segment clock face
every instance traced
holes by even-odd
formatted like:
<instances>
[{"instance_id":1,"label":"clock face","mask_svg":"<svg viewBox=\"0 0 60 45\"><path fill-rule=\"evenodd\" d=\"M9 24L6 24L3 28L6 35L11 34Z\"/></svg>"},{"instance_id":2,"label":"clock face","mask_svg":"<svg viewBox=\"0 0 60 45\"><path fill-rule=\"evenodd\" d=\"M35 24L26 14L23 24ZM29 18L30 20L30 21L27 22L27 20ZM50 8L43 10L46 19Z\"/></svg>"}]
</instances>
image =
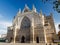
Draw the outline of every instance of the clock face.
<instances>
[{"instance_id":1,"label":"clock face","mask_svg":"<svg viewBox=\"0 0 60 45\"><path fill-rule=\"evenodd\" d=\"M23 29L30 28L31 23L29 19L30 18L24 17L21 24L21 27L22 29L25 28Z\"/></svg>"}]
</instances>

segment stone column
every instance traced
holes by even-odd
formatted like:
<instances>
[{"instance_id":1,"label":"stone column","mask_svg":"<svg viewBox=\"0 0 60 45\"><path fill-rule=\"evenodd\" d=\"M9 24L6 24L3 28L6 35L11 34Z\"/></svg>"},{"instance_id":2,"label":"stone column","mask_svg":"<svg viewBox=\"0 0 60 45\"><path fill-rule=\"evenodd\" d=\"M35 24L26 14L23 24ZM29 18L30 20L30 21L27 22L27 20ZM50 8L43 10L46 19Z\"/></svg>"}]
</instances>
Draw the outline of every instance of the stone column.
<instances>
[{"instance_id":1,"label":"stone column","mask_svg":"<svg viewBox=\"0 0 60 45\"><path fill-rule=\"evenodd\" d=\"M14 43L16 43L16 30L15 28L14 35Z\"/></svg>"},{"instance_id":2,"label":"stone column","mask_svg":"<svg viewBox=\"0 0 60 45\"><path fill-rule=\"evenodd\" d=\"M14 32L14 43L16 43L16 38L18 26L16 24Z\"/></svg>"},{"instance_id":3,"label":"stone column","mask_svg":"<svg viewBox=\"0 0 60 45\"><path fill-rule=\"evenodd\" d=\"M33 36L33 43L35 43L34 38L34 18L32 18L32 24Z\"/></svg>"}]
</instances>

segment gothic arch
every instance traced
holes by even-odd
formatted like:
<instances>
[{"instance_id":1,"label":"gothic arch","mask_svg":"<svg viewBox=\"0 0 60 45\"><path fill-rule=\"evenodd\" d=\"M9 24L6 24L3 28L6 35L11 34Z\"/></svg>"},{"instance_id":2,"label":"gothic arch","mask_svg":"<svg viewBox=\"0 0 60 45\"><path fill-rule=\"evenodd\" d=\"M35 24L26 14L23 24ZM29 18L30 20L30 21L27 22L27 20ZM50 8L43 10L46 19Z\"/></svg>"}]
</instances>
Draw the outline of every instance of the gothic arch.
<instances>
[{"instance_id":1,"label":"gothic arch","mask_svg":"<svg viewBox=\"0 0 60 45\"><path fill-rule=\"evenodd\" d=\"M21 43L25 43L25 37L23 35L21 38Z\"/></svg>"},{"instance_id":2,"label":"gothic arch","mask_svg":"<svg viewBox=\"0 0 60 45\"><path fill-rule=\"evenodd\" d=\"M23 39L22 40L23 43L24 41L25 40L27 40L25 42L31 42L30 41L30 32L31 22L29 18L25 16L22 20L21 22L20 31L20 35L24 36L23 35L25 36L25 38L24 40L24 37L22 37ZM27 39L27 37L28 37L28 38Z\"/></svg>"},{"instance_id":3,"label":"gothic arch","mask_svg":"<svg viewBox=\"0 0 60 45\"><path fill-rule=\"evenodd\" d=\"M31 24L31 23L30 19L26 16L24 16L21 22L20 30L22 28L30 28Z\"/></svg>"}]
</instances>

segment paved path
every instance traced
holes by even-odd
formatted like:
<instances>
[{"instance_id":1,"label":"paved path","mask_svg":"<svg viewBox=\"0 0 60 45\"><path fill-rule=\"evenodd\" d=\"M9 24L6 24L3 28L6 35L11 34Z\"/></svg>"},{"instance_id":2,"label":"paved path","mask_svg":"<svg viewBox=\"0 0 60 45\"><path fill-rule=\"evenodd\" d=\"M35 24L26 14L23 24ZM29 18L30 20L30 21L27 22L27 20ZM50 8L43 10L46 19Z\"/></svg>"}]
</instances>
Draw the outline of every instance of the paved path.
<instances>
[{"instance_id":1,"label":"paved path","mask_svg":"<svg viewBox=\"0 0 60 45\"><path fill-rule=\"evenodd\" d=\"M33 43L35 44L31 43L14 43L16 44L12 43L0 43L0 45L46 45L45 43ZM52 45L59 45L57 44L53 43L55 44L50 44ZM50 45L48 43L47 45Z\"/></svg>"}]
</instances>

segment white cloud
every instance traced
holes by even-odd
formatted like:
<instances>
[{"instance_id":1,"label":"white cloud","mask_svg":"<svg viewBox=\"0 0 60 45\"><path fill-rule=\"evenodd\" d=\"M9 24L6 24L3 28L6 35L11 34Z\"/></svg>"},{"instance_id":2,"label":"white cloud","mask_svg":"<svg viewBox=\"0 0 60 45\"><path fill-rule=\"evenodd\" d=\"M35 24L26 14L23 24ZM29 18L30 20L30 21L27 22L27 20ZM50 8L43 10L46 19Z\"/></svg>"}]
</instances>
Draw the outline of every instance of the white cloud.
<instances>
[{"instance_id":1,"label":"white cloud","mask_svg":"<svg viewBox=\"0 0 60 45\"><path fill-rule=\"evenodd\" d=\"M0 34L2 34L6 33L7 31L7 27L12 25L12 23L8 21L0 21ZM1 33L1 32L2 32L3 33Z\"/></svg>"},{"instance_id":2,"label":"white cloud","mask_svg":"<svg viewBox=\"0 0 60 45\"><path fill-rule=\"evenodd\" d=\"M4 17L1 13L0 16L0 34L5 34L7 31L7 27L12 25L11 21L6 21L5 16Z\"/></svg>"},{"instance_id":3,"label":"white cloud","mask_svg":"<svg viewBox=\"0 0 60 45\"><path fill-rule=\"evenodd\" d=\"M0 25L4 26L8 27L6 26L11 26L12 25L11 22L7 21L0 21Z\"/></svg>"},{"instance_id":4,"label":"white cloud","mask_svg":"<svg viewBox=\"0 0 60 45\"><path fill-rule=\"evenodd\" d=\"M0 30L0 36L2 34L6 34L7 32L7 30L2 30L4 29Z\"/></svg>"}]
</instances>

